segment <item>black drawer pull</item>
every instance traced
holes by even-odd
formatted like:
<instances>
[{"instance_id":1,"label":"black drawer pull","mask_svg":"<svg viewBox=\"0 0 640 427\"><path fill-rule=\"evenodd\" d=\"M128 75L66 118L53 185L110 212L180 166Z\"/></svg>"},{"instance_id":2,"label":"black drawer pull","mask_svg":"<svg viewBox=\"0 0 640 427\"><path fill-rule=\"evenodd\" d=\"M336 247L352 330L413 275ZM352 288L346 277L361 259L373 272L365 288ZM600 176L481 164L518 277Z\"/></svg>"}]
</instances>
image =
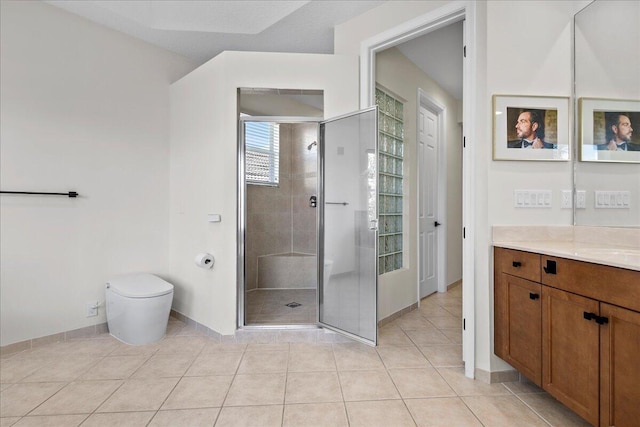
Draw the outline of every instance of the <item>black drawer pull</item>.
<instances>
[{"instance_id":1,"label":"black drawer pull","mask_svg":"<svg viewBox=\"0 0 640 427\"><path fill-rule=\"evenodd\" d=\"M556 262L557 261L547 260L547 265L543 267L544 272L547 274L551 274L555 275L557 273Z\"/></svg>"},{"instance_id":2,"label":"black drawer pull","mask_svg":"<svg viewBox=\"0 0 640 427\"><path fill-rule=\"evenodd\" d=\"M609 320L607 317L599 316L594 313L587 312L583 312L583 317L587 320L595 320L596 323L600 325L607 324Z\"/></svg>"},{"instance_id":3,"label":"black drawer pull","mask_svg":"<svg viewBox=\"0 0 640 427\"><path fill-rule=\"evenodd\" d=\"M540 298L540 295L536 293L531 293L530 292L529 297L532 300L536 300Z\"/></svg>"},{"instance_id":4,"label":"black drawer pull","mask_svg":"<svg viewBox=\"0 0 640 427\"><path fill-rule=\"evenodd\" d=\"M512 264L513 267L518 268L522 266L522 263L518 261L513 261Z\"/></svg>"}]
</instances>

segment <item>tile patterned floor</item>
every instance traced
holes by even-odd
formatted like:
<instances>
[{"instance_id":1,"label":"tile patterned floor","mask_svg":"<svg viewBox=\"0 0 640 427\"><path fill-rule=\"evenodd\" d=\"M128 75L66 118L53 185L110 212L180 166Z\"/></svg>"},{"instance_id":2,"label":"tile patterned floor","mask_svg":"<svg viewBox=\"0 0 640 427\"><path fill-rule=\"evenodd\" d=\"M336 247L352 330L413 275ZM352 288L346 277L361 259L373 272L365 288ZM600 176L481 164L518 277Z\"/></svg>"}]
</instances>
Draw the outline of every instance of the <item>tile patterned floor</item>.
<instances>
[{"instance_id":1,"label":"tile patterned floor","mask_svg":"<svg viewBox=\"0 0 640 427\"><path fill-rule=\"evenodd\" d=\"M247 325L258 324L278 324L282 325L289 324L315 324L317 319L316 308L316 289L258 289L247 292L246 297L246 317ZM301 305L293 308L286 306L286 304L296 302Z\"/></svg>"},{"instance_id":2,"label":"tile patterned floor","mask_svg":"<svg viewBox=\"0 0 640 427\"><path fill-rule=\"evenodd\" d=\"M173 319L164 340L152 345L133 347L122 344L107 335L96 339L81 339L51 344L4 357L0 362L0 426L233 426L583 426L587 424L544 392L529 383L486 384L464 378L461 357L461 291L458 286L445 294L435 294L425 299L419 309L405 315L380 329L380 346L373 348L351 342L233 343L216 341Z\"/></svg>"}]
</instances>

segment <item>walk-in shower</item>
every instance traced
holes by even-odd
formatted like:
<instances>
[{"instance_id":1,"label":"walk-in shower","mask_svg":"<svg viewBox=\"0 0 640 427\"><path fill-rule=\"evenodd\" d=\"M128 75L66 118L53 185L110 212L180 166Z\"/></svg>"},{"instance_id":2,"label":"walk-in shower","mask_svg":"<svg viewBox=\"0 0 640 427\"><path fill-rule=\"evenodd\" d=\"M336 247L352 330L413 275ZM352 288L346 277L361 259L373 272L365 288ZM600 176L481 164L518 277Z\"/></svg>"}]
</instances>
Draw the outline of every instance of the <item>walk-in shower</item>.
<instances>
[{"instance_id":1,"label":"walk-in shower","mask_svg":"<svg viewBox=\"0 0 640 427\"><path fill-rule=\"evenodd\" d=\"M245 260L245 325L284 324L315 324L317 319L316 306L317 276L317 213L316 204L309 201L317 195L317 150L309 149L316 144L318 124L314 122L292 123L264 121L256 122L246 118L243 122L245 131L246 203ZM252 139L261 137L262 141L257 142Z\"/></svg>"},{"instance_id":2,"label":"walk-in shower","mask_svg":"<svg viewBox=\"0 0 640 427\"><path fill-rule=\"evenodd\" d=\"M239 291L238 326L287 325L317 325L317 285L318 277L317 248L318 212L316 200L318 189L318 124L323 116L323 90L242 88L238 90L239 110L239 167L240 171L239 240Z\"/></svg>"},{"instance_id":3,"label":"walk-in shower","mask_svg":"<svg viewBox=\"0 0 640 427\"><path fill-rule=\"evenodd\" d=\"M324 120L322 109L311 109L305 94L291 100L292 91L252 89L240 89L240 102L238 160L238 328L277 328L322 327L374 346L377 336L377 164L377 108L373 107Z\"/></svg>"}]
</instances>

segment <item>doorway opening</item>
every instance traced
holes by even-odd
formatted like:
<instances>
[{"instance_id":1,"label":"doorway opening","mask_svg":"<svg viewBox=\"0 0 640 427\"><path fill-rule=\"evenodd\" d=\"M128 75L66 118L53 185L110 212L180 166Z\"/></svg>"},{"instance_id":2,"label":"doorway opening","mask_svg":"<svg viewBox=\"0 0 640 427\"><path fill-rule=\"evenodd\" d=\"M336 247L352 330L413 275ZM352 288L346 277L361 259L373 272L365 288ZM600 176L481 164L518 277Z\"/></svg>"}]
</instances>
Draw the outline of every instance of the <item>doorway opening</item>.
<instances>
[{"instance_id":1,"label":"doorway opening","mask_svg":"<svg viewBox=\"0 0 640 427\"><path fill-rule=\"evenodd\" d=\"M463 89L459 108L447 108L446 117L459 117L456 131L447 136L447 149L449 141L459 146L460 176L455 188L448 188L444 195L449 196L457 193L460 197L460 205L459 224L460 237L458 245L456 260L461 263L460 281L450 284L455 285L463 279L461 317L460 328L462 332L462 349L466 377L474 378L475 372L474 269L474 220L473 196L471 192L474 164L473 146L464 135L464 129L473 129L476 118L473 110L475 89L474 84L475 66L476 62L474 33L476 29L475 16L475 4L471 2L449 4L372 37L362 42L361 73L361 105L366 106L372 103L377 85L389 86L388 82L378 81L378 69L377 56L390 50L401 51L397 48L403 44L453 26L462 24L462 43L453 49L463 62L460 66L462 73L461 81ZM449 247L450 237L445 244L445 248L438 247L437 252L451 258L452 252ZM438 212L449 205L448 200L438 195L433 199L439 202ZM442 281L442 272L438 271L435 277L439 277L438 290L445 291L448 283ZM410 248L418 248L418 231L409 237L415 239ZM417 300L420 300L420 285L418 276L416 287ZM448 161L439 161L437 165L445 167L449 165ZM417 127L408 127L405 132L417 132ZM417 100L414 114L418 115L420 104ZM443 265L439 256L434 267ZM445 212L446 220L451 220L451 212ZM420 98L416 89L412 98ZM445 174L444 182L449 181L449 174ZM433 222L445 223L437 218ZM437 237L434 242L441 242ZM440 152L437 156L442 159Z\"/></svg>"},{"instance_id":2,"label":"doorway opening","mask_svg":"<svg viewBox=\"0 0 640 427\"><path fill-rule=\"evenodd\" d=\"M252 121L248 119L243 121L245 129L246 206L245 253L245 325L294 325L316 324L317 276L317 238L316 234L317 212L315 199L317 192L317 123L288 123L277 121ZM277 138L275 154L279 159L270 162L264 147L259 146L269 133ZM277 161L278 178L268 182L260 182L260 173L265 174L265 169L274 168Z\"/></svg>"},{"instance_id":3,"label":"doorway opening","mask_svg":"<svg viewBox=\"0 0 640 427\"><path fill-rule=\"evenodd\" d=\"M239 224L240 275L238 321L239 327L300 326L317 326L317 231L318 153L317 146L318 124L323 114L323 91L305 90L240 88L238 92L239 120L240 219ZM306 117L298 117L301 112Z\"/></svg>"}]
</instances>

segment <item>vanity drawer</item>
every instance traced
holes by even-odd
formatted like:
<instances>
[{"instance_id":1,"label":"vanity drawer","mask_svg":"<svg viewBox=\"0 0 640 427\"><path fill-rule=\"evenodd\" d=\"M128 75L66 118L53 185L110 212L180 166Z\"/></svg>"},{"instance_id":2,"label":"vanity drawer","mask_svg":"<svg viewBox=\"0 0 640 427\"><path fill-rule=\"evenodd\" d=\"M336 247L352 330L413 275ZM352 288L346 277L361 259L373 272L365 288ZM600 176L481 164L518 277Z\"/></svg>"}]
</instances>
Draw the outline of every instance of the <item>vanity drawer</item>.
<instances>
[{"instance_id":1,"label":"vanity drawer","mask_svg":"<svg viewBox=\"0 0 640 427\"><path fill-rule=\"evenodd\" d=\"M536 282L540 282L540 273L541 267L540 260L541 256L538 254L503 248L495 247L494 250L496 273L501 272Z\"/></svg>"},{"instance_id":2,"label":"vanity drawer","mask_svg":"<svg viewBox=\"0 0 640 427\"><path fill-rule=\"evenodd\" d=\"M579 261L542 255L541 259L542 265L541 282L545 285L633 310L640 311L640 272L626 269Z\"/></svg>"}]
</instances>

